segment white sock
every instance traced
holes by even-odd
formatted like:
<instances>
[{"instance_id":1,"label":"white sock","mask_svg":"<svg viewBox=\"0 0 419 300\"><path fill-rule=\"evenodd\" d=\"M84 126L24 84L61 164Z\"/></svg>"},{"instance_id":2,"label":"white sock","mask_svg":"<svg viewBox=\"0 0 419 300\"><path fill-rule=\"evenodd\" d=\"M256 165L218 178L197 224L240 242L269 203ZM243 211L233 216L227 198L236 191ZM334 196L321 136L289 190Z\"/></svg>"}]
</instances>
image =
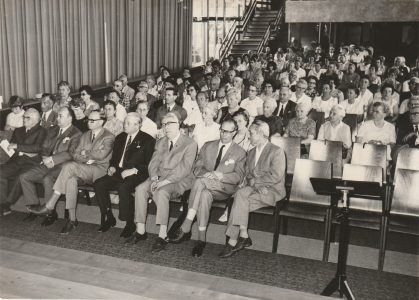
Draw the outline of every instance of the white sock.
<instances>
[{"instance_id":1,"label":"white sock","mask_svg":"<svg viewBox=\"0 0 419 300\"><path fill-rule=\"evenodd\" d=\"M206 231L206 227L198 227L198 230L201 231Z\"/></svg>"},{"instance_id":2,"label":"white sock","mask_svg":"<svg viewBox=\"0 0 419 300\"><path fill-rule=\"evenodd\" d=\"M53 204L49 202L48 201L45 205L46 208L50 210L54 210L55 204Z\"/></svg>"},{"instance_id":3,"label":"white sock","mask_svg":"<svg viewBox=\"0 0 419 300\"><path fill-rule=\"evenodd\" d=\"M143 223L136 223L136 229L137 233L141 234L141 235L145 233L145 224Z\"/></svg>"},{"instance_id":4,"label":"white sock","mask_svg":"<svg viewBox=\"0 0 419 300\"><path fill-rule=\"evenodd\" d=\"M248 238L249 236L248 237L247 227L241 226L240 227L240 237L244 238Z\"/></svg>"},{"instance_id":5,"label":"white sock","mask_svg":"<svg viewBox=\"0 0 419 300\"><path fill-rule=\"evenodd\" d=\"M228 242L228 244L229 244L234 247L235 245L236 247L237 241L238 240L234 240L230 238Z\"/></svg>"},{"instance_id":6,"label":"white sock","mask_svg":"<svg viewBox=\"0 0 419 300\"><path fill-rule=\"evenodd\" d=\"M163 239L165 239L167 236L167 225L160 225L159 233L159 237Z\"/></svg>"},{"instance_id":7,"label":"white sock","mask_svg":"<svg viewBox=\"0 0 419 300\"><path fill-rule=\"evenodd\" d=\"M195 210L191 208L188 211L186 218L189 220L193 221L196 215L196 210Z\"/></svg>"}]
</instances>

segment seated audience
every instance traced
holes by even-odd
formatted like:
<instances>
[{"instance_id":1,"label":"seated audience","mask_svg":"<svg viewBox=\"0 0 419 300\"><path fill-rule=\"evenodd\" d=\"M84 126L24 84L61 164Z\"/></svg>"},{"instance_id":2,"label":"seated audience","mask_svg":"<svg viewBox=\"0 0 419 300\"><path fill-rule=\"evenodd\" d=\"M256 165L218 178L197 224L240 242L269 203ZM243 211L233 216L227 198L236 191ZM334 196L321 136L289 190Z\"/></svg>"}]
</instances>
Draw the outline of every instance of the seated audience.
<instances>
[{"instance_id":1,"label":"seated audience","mask_svg":"<svg viewBox=\"0 0 419 300\"><path fill-rule=\"evenodd\" d=\"M358 98L359 96L360 101L364 107L368 107L367 108L372 104L373 100L373 93L369 90L370 82L369 78L367 76L363 76L360 80L359 93Z\"/></svg>"},{"instance_id":2,"label":"seated audience","mask_svg":"<svg viewBox=\"0 0 419 300\"><path fill-rule=\"evenodd\" d=\"M41 148L46 136L46 130L39 125L40 119L40 114L35 108L28 108L23 115L23 127L17 128L14 131L7 149L15 151L8 161L4 164L0 165L0 208L3 215L9 214L11 211L11 206L18 200L22 193L22 191L18 179L20 175L32 168L40 164L41 160Z\"/></svg>"},{"instance_id":3,"label":"seated audience","mask_svg":"<svg viewBox=\"0 0 419 300\"><path fill-rule=\"evenodd\" d=\"M231 89L227 94L227 107L223 107L219 110L217 119L217 123L221 124L222 123L227 119L231 119L236 112L241 111L245 111L245 109L239 106L240 101L240 97L238 93L237 93L235 89Z\"/></svg>"},{"instance_id":4,"label":"seated audience","mask_svg":"<svg viewBox=\"0 0 419 300\"><path fill-rule=\"evenodd\" d=\"M399 112L399 97L397 93L395 93L394 89L392 85L387 83L388 84L383 84L381 88L381 98L380 96L376 97L373 101L376 102L380 102L384 103L387 107L388 116L387 114L386 119L390 122L395 122L398 116ZM397 94L396 98L394 94Z\"/></svg>"},{"instance_id":5,"label":"seated audience","mask_svg":"<svg viewBox=\"0 0 419 300\"><path fill-rule=\"evenodd\" d=\"M137 112L132 112L127 115L124 124L124 132L118 135L115 139L112 155L106 175L96 180L93 184L97 202L98 202L101 214L101 220L99 232L106 232L111 227L115 226L116 220L113 215L109 191L114 190L118 190L119 200L119 219L126 222L125 227L121 234L121 237L130 237L135 230L134 215L135 210L133 193L137 185L141 184L149 177L148 170L148 165L153 154L155 143L154 138L140 130L142 126L142 118Z\"/></svg>"},{"instance_id":6,"label":"seated audience","mask_svg":"<svg viewBox=\"0 0 419 300\"><path fill-rule=\"evenodd\" d=\"M292 101L290 101L291 96L291 92L288 86L282 86L279 92L279 101L277 101L277 106L273 114L276 116L280 117L282 122L283 127L287 127L289 120L295 117L295 113L296 103ZM308 107L311 107L311 103L310 106Z\"/></svg>"},{"instance_id":7,"label":"seated audience","mask_svg":"<svg viewBox=\"0 0 419 300\"><path fill-rule=\"evenodd\" d=\"M412 96L418 96L419 94L419 78L415 77L414 77L409 80L408 85L409 91L401 94L401 98L399 99L403 102L400 105L399 110L399 114L402 114L408 111L408 105L409 101Z\"/></svg>"},{"instance_id":8,"label":"seated audience","mask_svg":"<svg viewBox=\"0 0 419 300\"><path fill-rule=\"evenodd\" d=\"M54 192L44 205L38 209L30 209L34 214L43 215L48 215L52 213L60 196L64 194L66 201L66 208L69 212L69 217L61 231L61 234L68 234L78 226L78 222L76 216L76 212L78 189L78 184L93 184L99 178L104 176L107 171L115 137L110 132L103 128L104 121L100 117L100 112L92 111L89 116L88 123L89 131L82 134L80 141L73 154L73 161L65 164L62 168L53 187Z\"/></svg>"},{"instance_id":9,"label":"seated audience","mask_svg":"<svg viewBox=\"0 0 419 300\"><path fill-rule=\"evenodd\" d=\"M147 93L155 97L156 98L158 97L158 93L156 83L156 81L154 77L155 76L149 75L146 78L147 86L148 84L148 89Z\"/></svg>"},{"instance_id":10,"label":"seated audience","mask_svg":"<svg viewBox=\"0 0 419 300\"><path fill-rule=\"evenodd\" d=\"M71 89L71 85L66 81L62 81L58 83L58 95L56 99L54 104L53 109L56 113L64 106L70 106L70 103L72 99L69 95L70 95Z\"/></svg>"},{"instance_id":11,"label":"seated audience","mask_svg":"<svg viewBox=\"0 0 419 300\"><path fill-rule=\"evenodd\" d=\"M146 102L138 102L136 112L140 114L142 120L141 125L141 131L146 133L155 138L157 137L158 133L157 125L148 117L149 107L149 103L145 101Z\"/></svg>"},{"instance_id":12,"label":"seated audience","mask_svg":"<svg viewBox=\"0 0 419 300\"><path fill-rule=\"evenodd\" d=\"M315 121L310 118L308 118L308 114L310 110L310 108L307 104L301 103L297 105L295 110L296 112L296 117L290 120L286 128L283 137L297 137L301 138L301 152L302 156L309 154L309 148L311 141L315 138L316 132L316 125Z\"/></svg>"},{"instance_id":13,"label":"seated audience","mask_svg":"<svg viewBox=\"0 0 419 300\"><path fill-rule=\"evenodd\" d=\"M107 129L110 132L115 136L119 135L123 130L123 124L120 120L116 118L116 103L110 100L106 100L104 103L103 107L105 115L105 122L103 126L103 128Z\"/></svg>"},{"instance_id":14,"label":"seated audience","mask_svg":"<svg viewBox=\"0 0 419 300\"><path fill-rule=\"evenodd\" d=\"M197 145L192 139L180 133L180 120L175 113L167 113L162 119L162 126L165 136L157 141L154 153L148 167L149 175L148 179L136 187L135 196L135 214L136 232L127 242L145 239L145 227L147 215L147 207L150 194L157 207L156 218L156 225L159 225L159 234L152 247L152 252L161 251L165 249L168 242L167 235L167 228L169 217L169 201L171 197L178 197L191 188L192 180L191 173L197 152Z\"/></svg>"},{"instance_id":15,"label":"seated audience","mask_svg":"<svg viewBox=\"0 0 419 300\"><path fill-rule=\"evenodd\" d=\"M72 156L79 143L81 133L79 129L71 124L75 117L74 112L68 107L62 107L58 113L57 120L57 125L47 129L46 137L43 142L41 151L42 159L41 164L33 167L19 176L19 181L22 189L25 205L30 208L36 208L40 205L40 201L37 195L36 183L42 183L44 190L44 199L47 200L51 198L53 191L53 186L64 164L72 160ZM45 226L51 225L59 217L54 209L47 216L41 224ZM29 213L24 220L31 221L35 219L36 215Z\"/></svg>"},{"instance_id":16,"label":"seated audience","mask_svg":"<svg viewBox=\"0 0 419 300\"><path fill-rule=\"evenodd\" d=\"M88 119L86 115L84 113L85 108L85 104L83 100L79 98L73 98L70 103L70 107L73 111L75 116L75 118L73 121L73 125L78 128L81 132L85 132L88 131Z\"/></svg>"},{"instance_id":17,"label":"seated audience","mask_svg":"<svg viewBox=\"0 0 419 300\"><path fill-rule=\"evenodd\" d=\"M296 91L291 93L291 96L290 100L296 103L304 102L309 105L311 106L311 102L312 102L311 98L305 94L305 90L306 90L308 86L307 81L303 79L299 79L296 85Z\"/></svg>"},{"instance_id":18,"label":"seated audience","mask_svg":"<svg viewBox=\"0 0 419 300\"><path fill-rule=\"evenodd\" d=\"M25 111L23 108L23 99L17 96L12 96L9 101L11 109L11 112L7 115L4 130L7 131L13 131L17 128L23 127L23 118Z\"/></svg>"},{"instance_id":19,"label":"seated audience","mask_svg":"<svg viewBox=\"0 0 419 300\"><path fill-rule=\"evenodd\" d=\"M307 82L308 86L306 90L305 89L305 93L312 101L314 98L317 94L317 88L318 78L313 76L308 76L307 78Z\"/></svg>"},{"instance_id":20,"label":"seated audience","mask_svg":"<svg viewBox=\"0 0 419 300\"><path fill-rule=\"evenodd\" d=\"M56 112L52 109L54 104L54 99L53 99L51 94L43 94L41 101L41 107L42 113L40 125L43 127L47 129L56 125L57 123L57 112Z\"/></svg>"},{"instance_id":21,"label":"seated audience","mask_svg":"<svg viewBox=\"0 0 419 300\"><path fill-rule=\"evenodd\" d=\"M284 151L280 148L274 145L269 142L269 127L265 122L258 121L250 126L250 138L251 142L254 147L249 153L247 157L244 177L244 181L240 183L239 188L235 194L233 205L229 219L226 234L228 241L219 256L223 258L229 257L243 249L252 245L252 241L248 234L248 227L249 213L263 207L270 206L275 206L276 201L282 200L286 196L285 185L285 177L286 163Z\"/></svg>"},{"instance_id":22,"label":"seated audience","mask_svg":"<svg viewBox=\"0 0 419 300\"><path fill-rule=\"evenodd\" d=\"M202 121L195 126L192 136L196 143L198 147L198 152L206 142L211 141L218 140L220 137L220 124L216 123L214 120L217 114L217 110L212 105L208 104L203 108L202 115Z\"/></svg>"},{"instance_id":23,"label":"seated audience","mask_svg":"<svg viewBox=\"0 0 419 300\"><path fill-rule=\"evenodd\" d=\"M116 118L122 122L123 123L127 114L127 112L123 105L121 104L120 103L120 99L117 93L116 92L112 92L105 96L105 101L109 100L115 103L116 105L116 115L115 113Z\"/></svg>"},{"instance_id":24,"label":"seated audience","mask_svg":"<svg viewBox=\"0 0 419 300\"><path fill-rule=\"evenodd\" d=\"M191 84L187 86L187 93L186 97L184 97L183 107L188 115L184 121L184 124L189 126L198 124L202 122L202 116L196 99L198 91L199 91L198 88L195 84Z\"/></svg>"},{"instance_id":25,"label":"seated audience","mask_svg":"<svg viewBox=\"0 0 419 300\"><path fill-rule=\"evenodd\" d=\"M419 148L419 96L412 96L409 100L408 107L408 111L405 113L400 115L398 119L396 124L397 128L397 145L407 145L411 148Z\"/></svg>"},{"instance_id":26,"label":"seated audience","mask_svg":"<svg viewBox=\"0 0 419 300\"><path fill-rule=\"evenodd\" d=\"M255 117L255 121L258 120L265 122L269 125L270 132L270 136L276 134L280 136L282 136L283 132L283 127L282 120L280 117L273 115L273 113L277 106L277 102L273 99L269 98L264 101L263 108L263 115Z\"/></svg>"},{"instance_id":27,"label":"seated audience","mask_svg":"<svg viewBox=\"0 0 419 300\"><path fill-rule=\"evenodd\" d=\"M348 69L347 72L344 73L341 81L339 87L340 90L346 91L347 87L350 85L352 85L356 87L359 87L360 75L355 72L356 68L355 64L351 63L348 65Z\"/></svg>"},{"instance_id":28,"label":"seated audience","mask_svg":"<svg viewBox=\"0 0 419 300\"><path fill-rule=\"evenodd\" d=\"M338 99L334 97L331 96L332 87L330 83L324 83L322 86L322 94L319 96L315 97L312 103L312 109L319 112L324 112L326 117L330 114L331 109L334 105L338 104Z\"/></svg>"},{"instance_id":29,"label":"seated audience","mask_svg":"<svg viewBox=\"0 0 419 300\"><path fill-rule=\"evenodd\" d=\"M118 94L121 99L122 103L121 104L123 105L127 112L129 111L131 102L135 95L135 91L128 84L128 78L127 76L123 74L124 75L120 75L117 81L115 81L114 85L114 89Z\"/></svg>"},{"instance_id":30,"label":"seated audience","mask_svg":"<svg viewBox=\"0 0 419 300\"><path fill-rule=\"evenodd\" d=\"M84 113L86 116L90 114L93 110L100 110L99 104L90 98L94 97L93 96L93 89L88 85L84 85L79 88L80 97L85 103L85 109Z\"/></svg>"},{"instance_id":31,"label":"seated audience","mask_svg":"<svg viewBox=\"0 0 419 300\"><path fill-rule=\"evenodd\" d=\"M367 107L362 101L362 100L359 96L359 90L355 86L349 85L351 86L348 86L346 94L347 94L347 99L343 101L339 104L345 111L348 115L349 114L363 115L364 111Z\"/></svg>"},{"instance_id":32,"label":"seated audience","mask_svg":"<svg viewBox=\"0 0 419 300\"><path fill-rule=\"evenodd\" d=\"M247 152L252 148L252 146L250 142L250 134L248 130L248 127L250 123L250 117L247 111L245 110L241 110L243 111L238 111L233 114L232 118L236 123L238 127L237 132L233 137L233 141L241 147Z\"/></svg>"},{"instance_id":33,"label":"seated audience","mask_svg":"<svg viewBox=\"0 0 419 300\"><path fill-rule=\"evenodd\" d=\"M266 80L263 84L262 91L263 89L263 93L260 96L260 98L264 101L267 99L272 98L276 101L279 97L277 93L276 92L276 86L273 80Z\"/></svg>"},{"instance_id":34,"label":"seated audience","mask_svg":"<svg viewBox=\"0 0 419 300\"><path fill-rule=\"evenodd\" d=\"M221 135L220 139L206 143L199 153L198 157L193 168L194 180L189 198L189 207L187 215L182 225L175 233L175 237L168 241L172 243L179 243L184 241L190 239L192 224L196 216L198 222L198 241L191 252L193 256L201 256L206 244L206 232L208 224L211 207L213 200L226 200L235 193L238 184L242 181L244 174L244 166L246 158L246 152L239 146L232 141L234 135L237 130L237 126L234 121L230 119L223 122L220 131Z\"/></svg>"},{"instance_id":35,"label":"seated audience","mask_svg":"<svg viewBox=\"0 0 419 300\"><path fill-rule=\"evenodd\" d=\"M340 105L334 105L331 110L329 120L322 124L319 131L317 139L319 140L338 141L342 142L345 150L350 149L352 145L351 132L350 127L342 121L345 116L345 112L344 108Z\"/></svg>"},{"instance_id":36,"label":"seated audience","mask_svg":"<svg viewBox=\"0 0 419 300\"><path fill-rule=\"evenodd\" d=\"M263 113L263 100L259 97L257 95L257 89L255 83L249 83L248 89L249 93L249 97L241 101L240 106L248 112L250 116L251 122L252 124L252 122L256 116L264 114Z\"/></svg>"},{"instance_id":37,"label":"seated audience","mask_svg":"<svg viewBox=\"0 0 419 300\"><path fill-rule=\"evenodd\" d=\"M171 112L175 112L179 114L180 118L180 124L182 124L187 117L187 113L185 109L175 103L176 98L178 97L178 93L176 89L170 87L165 89L165 105L159 107L156 114L156 118L155 122L159 130L162 126L162 122L163 118L167 113Z\"/></svg>"}]
</instances>

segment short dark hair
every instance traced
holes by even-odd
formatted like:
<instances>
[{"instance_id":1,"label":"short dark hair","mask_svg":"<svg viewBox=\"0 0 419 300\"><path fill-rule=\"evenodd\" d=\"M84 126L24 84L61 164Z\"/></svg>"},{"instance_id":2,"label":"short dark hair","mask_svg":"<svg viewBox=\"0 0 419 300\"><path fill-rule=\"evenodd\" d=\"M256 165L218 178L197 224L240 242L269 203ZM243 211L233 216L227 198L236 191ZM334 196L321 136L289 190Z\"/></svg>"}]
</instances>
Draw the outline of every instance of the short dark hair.
<instances>
[{"instance_id":1,"label":"short dark hair","mask_svg":"<svg viewBox=\"0 0 419 300\"><path fill-rule=\"evenodd\" d=\"M42 97L41 99L46 98L50 99L54 104L55 102L55 98L52 94L48 93L44 93L43 92Z\"/></svg>"},{"instance_id":2,"label":"short dark hair","mask_svg":"<svg viewBox=\"0 0 419 300\"><path fill-rule=\"evenodd\" d=\"M93 96L93 89L88 85L84 85L79 88L79 93L82 93L80 92L85 91L88 95Z\"/></svg>"},{"instance_id":3,"label":"short dark hair","mask_svg":"<svg viewBox=\"0 0 419 300\"><path fill-rule=\"evenodd\" d=\"M71 92L71 90L72 88L69 82L64 80L62 81L60 81L57 86L59 89L61 86L65 86L68 87Z\"/></svg>"},{"instance_id":4,"label":"short dark hair","mask_svg":"<svg viewBox=\"0 0 419 300\"><path fill-rule=\"evenodd\" d=\"M243 116L244 120L245 118L246 123L246 127L250 126L249 125L250 120L250 116L248 112L245 110L239 110L235 112L232 116L232 118L236 117L237 116Z\"/></svg>"},{"instance_id":5,"label":"short dark hair","mask_svg":"<svg viewBox=\"0 0 419 300\"><path fill-rule=\"evenodd\" d=\"M110 105L114 107L115 111L116 109L116 103L110 100L106 100L103 104L103 107L107 106L105 105Z\"/></svg>"},{"instance_id":6,"label":"short dark hair","mask_svg":"<svg viewBox=\"0 0 419 300\"><path fill-rule=\"evenodd\" d=\"M238 126L236 121L235 120L231 118L226 118L228 119L224 119L221 124L222 127L222 124L227 123L232 123L234 128L233 130L236 131L238 130Z\"/></svg>"},{"instance_id":7,"label":"short dark hair","mask_svg":"<svg viewBox=\"0 0 419 300\"><path fill-rule=\"evenodd\" d=\"M65 109L69 112L68 113L72 119L72 122L76 119L74 111L69 107L68 106L64 106L59 109L62 110L60 109Z\"/></svg>"},{"instance_id":8,"label":"short dark hair","mask_svg":"<svg viewBox=\"0 0 419 300\"><path fill-rule=\"evenodd\" d=\"M173 95L177 96L178 94L178 90L174 88L170 87L168 88L166 88L166 92L169 91L173 91Z\"/></svg>"},{"instance_id":9,"label":"short dark hair","mask_svg":"<svg viewBox=\"0 0 419 300\"><path fill-rule=\"evenodd\" d=\"M356 95L359 96L360 91L359 90L354 84L351 84L347 86L347 91L351 89L352 90L354 90Z\"/></svg>"},{"instance_id":10,"label":"short dark hair","mask_svg":"<svg viewBox=\"0 0 419 300\"><path fill-rule=\"evenodd\" d=\"M70 106L77 107L83 107L83 106L85 107L86 106L84 101L80 98L73 98L70 103Z\"/></svg>"}]
</instances>

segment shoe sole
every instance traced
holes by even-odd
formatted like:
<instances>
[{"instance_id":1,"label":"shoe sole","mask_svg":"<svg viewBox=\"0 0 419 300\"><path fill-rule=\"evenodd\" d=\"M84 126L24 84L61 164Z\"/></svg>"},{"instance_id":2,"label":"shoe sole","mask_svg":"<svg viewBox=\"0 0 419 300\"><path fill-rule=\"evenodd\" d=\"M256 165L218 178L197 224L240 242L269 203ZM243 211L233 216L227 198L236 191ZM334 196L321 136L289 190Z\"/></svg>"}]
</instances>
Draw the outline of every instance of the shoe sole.
<instances>
[{"instance_id":1,"label":"shoe sole","mask_svg":"<svg viewBox=\"0 0 419 300\"><path fill-rule=\"evenodd\" d=\"M12 213L11 209L10 211L7 211L1 213L3 214L1 215L6 216Z\"/></svg>"}]
</instances>

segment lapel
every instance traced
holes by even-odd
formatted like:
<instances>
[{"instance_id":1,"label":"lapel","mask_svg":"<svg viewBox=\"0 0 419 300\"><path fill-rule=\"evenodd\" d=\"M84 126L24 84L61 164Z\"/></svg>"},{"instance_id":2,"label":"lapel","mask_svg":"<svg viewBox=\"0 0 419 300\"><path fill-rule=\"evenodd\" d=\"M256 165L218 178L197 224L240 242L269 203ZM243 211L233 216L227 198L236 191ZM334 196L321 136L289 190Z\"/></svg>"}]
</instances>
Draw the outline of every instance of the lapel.
<instances>
[{"instance_id":1,"label":"lapel","mask_svg":"<svg viewBox=\"0 0 419 300\"><path fill-rule=\"evenodd\" d=\"M67 137L71 134L73 126L72 124L68 129L64 131L60 137L58 137L58 136L60 129L57 125L57 129L58 129L55 134L55 135L57 138L56 143L55 143L53 148L54 150L62 143L63 139Z\"/></svg>"},{"instance_id":2,"label":"lapel","mask_svg":"<svg viewBox=\"0 0 419 300\"><path fill-rule=\"evenodd\" d=\"M104 132L104 128L101 128L101 129L97 134L95 137L95 138L92 144L92 150L99 139L103 134ZM87 131L90 133L89 136L90 142L92 137L92 132L91 130Z\"/></svg>"},{"instance_id":3,"label":"lapel","mask_svg":"<svg viewBox=\"0 0 419 300\"><path fill-rule=\"evenodd\" d=\"M54 120L55 114L54 116L55 112L52 110L48 117L46 121L47 125L48 123L52 123Z\"/></svg>"},{"instance_id":4,"label":"lapel","mask_svg":"<svg viewBox=\"0 0 419 300\"><path fill-rule=\"evenodd\" d=\"M232 142L229 148L222 158L220 162L220 166L227 160L234 149L233 150L234 146L234 142ZM218 151L217 154L218 156Z\"/></svg>"},{"instance_id":5,"label":"lapel","mask_svg":"<svg viewBox=\"0 0 419 300\"><path fill-rule=\"evenodd\" d=\"M136 146L141 146L141 138L140 140L141 131L139 131L135 137L131 142L129 146L128 144L127 151L135 150L138 147ZM125 144L127 142L128 134L125 140Z\"/></svg>"},{"instance_id":6,"label":"lapel","mask_svg":"<svg viewBox=\"0 0 419 300\"><path fill-rule=\"evenodd\" d=\"M255 161L256 147L252 148L254 149L251 149L248 155L248 161L249 165L248 166L248 170L252 173L255 168Z\"/></svg>"},{"instance_id":7,"label":"lapel","mask_svg":"<svg viewBox=\"0 0 419 300\"><path fill-rule=\"evenodd\" d=\"M270 151L270 143L268 142L263 150L255 167L255 169L260 167L261 162L265 160L266 157ZM256 150L256 147L255 148ZM256 154L256 151L255 152Z\"/></svg>"}]
</instances>

